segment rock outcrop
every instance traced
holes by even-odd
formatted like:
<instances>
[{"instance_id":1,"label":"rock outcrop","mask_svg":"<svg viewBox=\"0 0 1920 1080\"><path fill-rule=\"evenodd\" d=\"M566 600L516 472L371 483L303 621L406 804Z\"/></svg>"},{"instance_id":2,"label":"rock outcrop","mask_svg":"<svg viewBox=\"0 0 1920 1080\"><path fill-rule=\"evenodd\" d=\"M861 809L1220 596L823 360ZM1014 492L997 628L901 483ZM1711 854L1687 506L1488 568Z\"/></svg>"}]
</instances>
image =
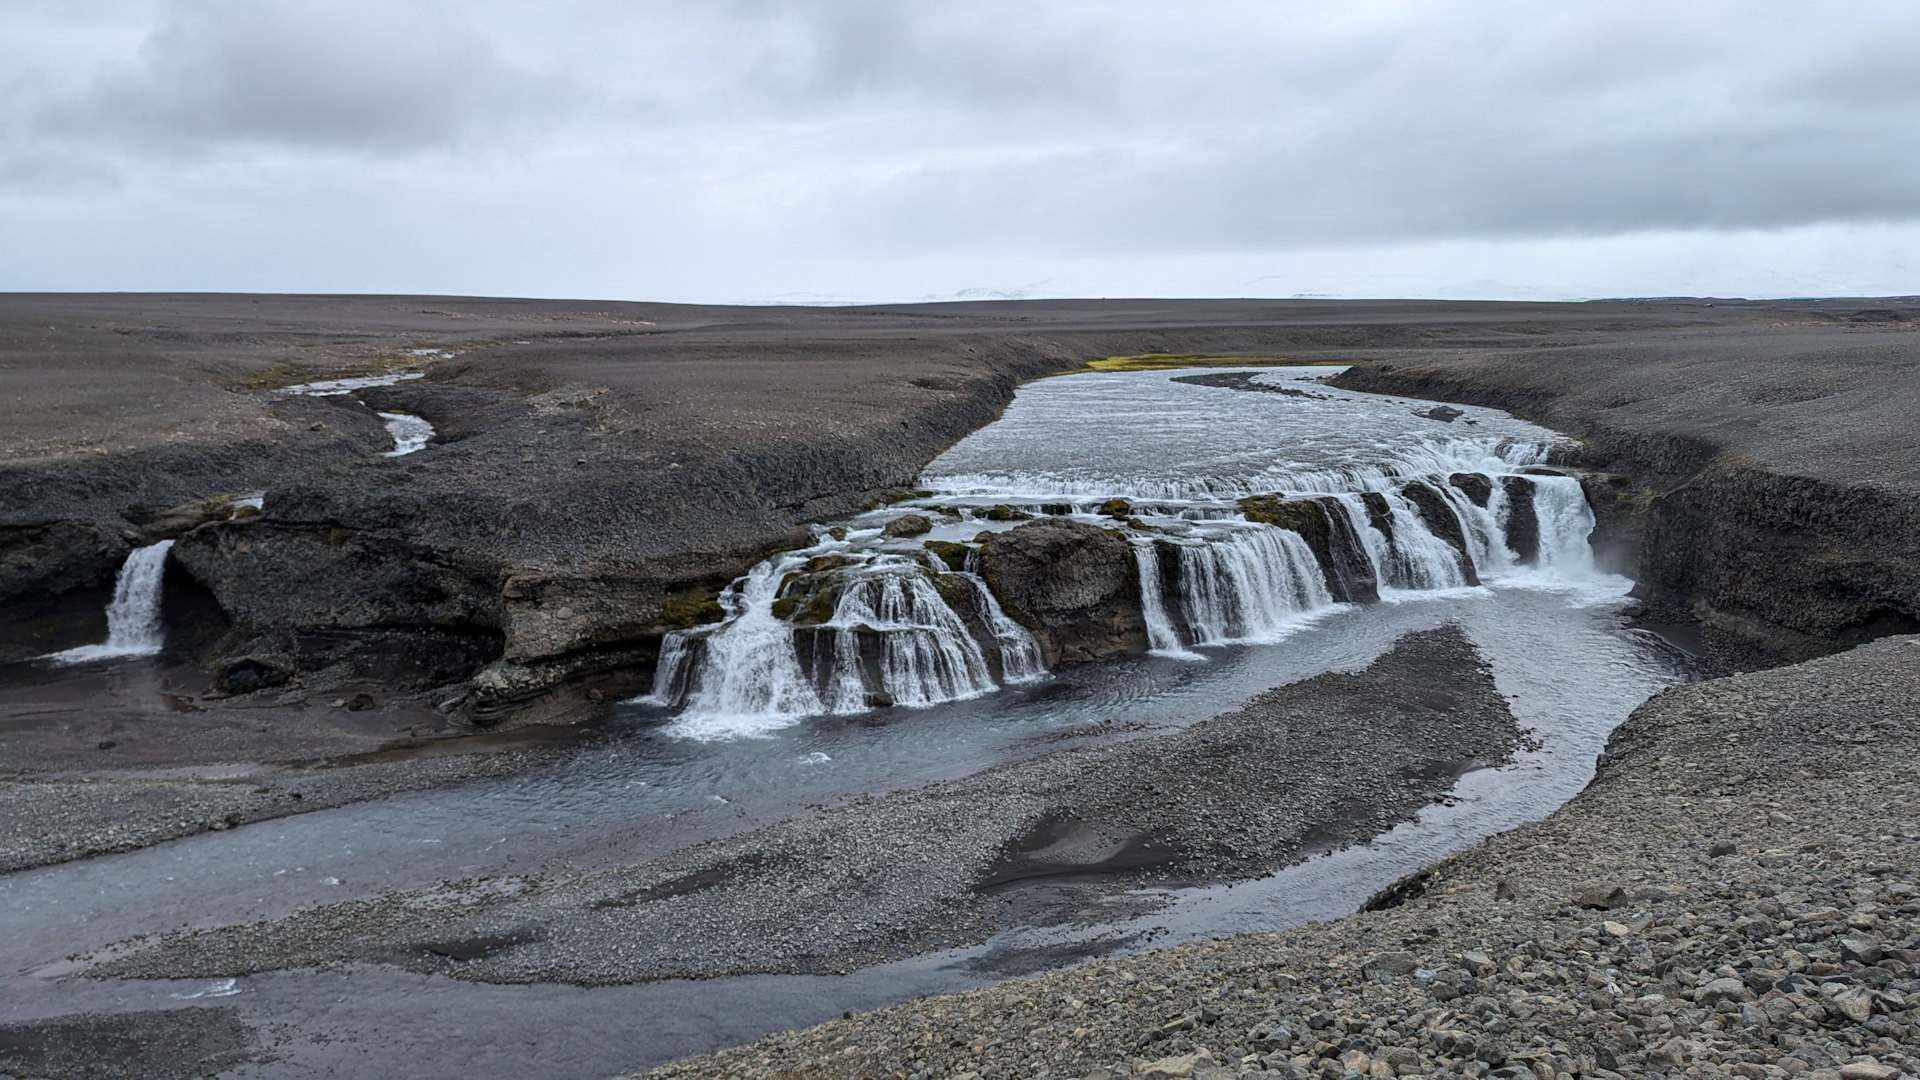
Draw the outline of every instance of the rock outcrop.
<instances>
[{"instance_id":1,"label":"rock outcrop","mask_svg":"<svg viewBox=\"0 0 1920 1080\"><path fill-rule=\"evenodd\" d=\"M1034 633L1048 667L1063 662L1085 661L1120 653L1146 651L1147 639L1136 561L1128 542L1098 527L1069 519L1041 518L989 537L981 548L980 571L1008 615Z\"/></svg>"}]
</instances>

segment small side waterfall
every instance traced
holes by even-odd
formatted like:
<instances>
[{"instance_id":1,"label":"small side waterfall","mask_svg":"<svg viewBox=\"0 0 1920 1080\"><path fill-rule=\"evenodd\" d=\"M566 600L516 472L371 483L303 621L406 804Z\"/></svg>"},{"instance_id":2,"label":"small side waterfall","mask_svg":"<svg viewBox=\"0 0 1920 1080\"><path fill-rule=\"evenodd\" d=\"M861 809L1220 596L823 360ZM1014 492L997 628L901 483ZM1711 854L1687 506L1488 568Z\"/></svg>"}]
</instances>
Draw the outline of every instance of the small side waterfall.
<instances>
[{"instance_id":1,"label":"small side waterfall","mask_svg":"<svg viewBox=\"0 0 1920 1080\"><path fill-rule=\"evenodd\" d=\"M382 454L386 457L395 457L407 455L424 448L435 432L430 422L418 416L395 412L379 412L395 442L395 448Z\"/></svg>"},{"instance_id":2,"label":"small side waterfall","mask_svg":"<svg viewBox=\"0 0 1920 1080\"><path fill-rule=\"evenodd\" d=\"M136 549L130 553L117 575L113 597L107 608L108 640L103 644L83 646L50 655L45 658L59 663L74 664L113 658L146 656L158 653L164 645L161 611L162 588L166 556L174 541L167 540Z\"/></svg>"}]
</instances>

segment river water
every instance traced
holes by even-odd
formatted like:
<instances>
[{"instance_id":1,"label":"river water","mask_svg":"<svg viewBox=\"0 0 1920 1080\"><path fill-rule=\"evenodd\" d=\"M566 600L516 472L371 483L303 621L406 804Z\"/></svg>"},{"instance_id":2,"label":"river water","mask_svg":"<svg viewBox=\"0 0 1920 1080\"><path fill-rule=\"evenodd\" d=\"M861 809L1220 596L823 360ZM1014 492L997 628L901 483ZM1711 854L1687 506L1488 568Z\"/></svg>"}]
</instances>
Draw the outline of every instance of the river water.
<instances>
[{"instance_id":1,"label":"river water","mask_svg":"<svg viewBox=\"0 0 1920 1080\"><path fill-rule=\"evenodd\" d=\"M70 1013L220 1004L280 1033L277 1059L234 1076L377 1075L403 1051L414 1075L601 1076L929 992L962 988L1062 958L1287 925L1344 913L1392 879L1489 834L1546 813L1584 785L1609 730L1650 693L1687 678L1675 654L1624 625L1627 581L1594 568L1584 540L1591 523L1575 479L1541 473L1560 437L1488 409L1434 420L1430 404L1334 390L1317 381L1332 369L1275 369L1254 377L1262 392L1174 381L1194 372L1101 373L1042 380L1022 388L1002 418L949 449L920 478L927 495L820 530L815 547L771 560L727 595L728 620L683 638L650 696L614 709L615 734L565 762L516 778L389 798L0 878L7 930L0 1011L14 1020ZM570 873L638 860L855 796L915 786L1058 748L1049 735L1106 720L1140 738L1207 718L1277 684L1367 665L1407 631L1459 623L1491 663L1497 686L1541 745L1509 767L1465 776L1452 801L1381 838L1251 884L1159 894L1153 914L1114 926L1015 929L988 943L832 977L765 976L592 989L479 985L374 967L273 973L213 984L85 981L65 958L146 932L274 917L310 905L500 873ZM1026 632L1002 615L968 568L929 557L925 540L967 544L1025 514L1066 515L1120 529L1136 547L1155 652L1046 673ZM1354 527L1355 563L1372 571L1380 599L1360 604L1339 596L1285 532L1249 519L1237 499L1277 493L1313 497ZM844 584L803 655L777 601L824 556ZM1403 491L1425 476L1458 521L1478 587ZM905 513L925 514L935 527L922 537L885 537L882 526ZM943 595L976 598L963 620L916 590L944 574ZM1514 515L1531 509L1539 541L1509 547ZM1456 474L1490 477L1485 507L1446 479ZM846 665L842 645L859 632L868 636L866 665ZM1113 497L1131 500L1125 520L1098 512ZM868 709L875 690L900 704Z\"/></svg>"}]
</instances>

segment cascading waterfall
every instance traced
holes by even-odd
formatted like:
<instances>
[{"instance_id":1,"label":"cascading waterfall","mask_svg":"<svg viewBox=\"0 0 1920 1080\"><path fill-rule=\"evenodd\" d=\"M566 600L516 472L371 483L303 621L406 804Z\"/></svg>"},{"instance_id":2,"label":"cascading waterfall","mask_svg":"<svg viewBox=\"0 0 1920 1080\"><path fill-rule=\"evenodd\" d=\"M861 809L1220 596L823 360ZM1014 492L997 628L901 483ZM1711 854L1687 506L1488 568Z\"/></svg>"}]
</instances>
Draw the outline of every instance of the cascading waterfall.
<instances>
[{"instance_id":1,"label":"cascading waterfall","mask_svg":"<svg viewBox=\"0 0 1920 1080\"><path fill-rule=\"evenodd\" d=\"M105 659L154 655L161 651L164 641L161 617L161 602L166 556L174 541L167 540L136 549L130 553L117 575L113 597L107 608L108 640L103 644L83 646L50 655L46 658L61 663L80 663Z\"/></svg>"},{"instance_id":2,"label":"cascading waterfall","mask_svg":"<svg viewBox=\"0 0 1920 1080\"><path fill-rule=\"evenodd\" d=\"M721 596L727 618L712 627L668 634L662 644L652 691L636 702L663 707L682 707L682 726L719 725L732 735L775 727L805 715L858 713L881 703L915 707L982 696L1004 685L1034 681L1047 673L1038 643L1029 632L1007 616L977 573L946 571L943 564L897 555L879 555L849 566L849 556L812 549L763 562ZM829 618L815 623L774 614L783 589L820 558L838 561L826 572L838 592Z\"/></svg>"},{"instance_id":3,"label":"cascading waterfall","mask_svg":"<svg viewBox=\"0 0 1920 1080\"><path fill-rule=\"evenodd\" d=\"M1169 614L1164 594L1158 554L1152 539L1134 539L1132 544L1140 577L1144 619L1151 653L1190 659L1200 659L1201 655L1186 649Z\"/></svg>"},{"instance_id":4,"label":"cascading waterfall","mask_svg":"<svg viewBox=\"0 0 1920 1080\"><path fill-rule=\"evenodd\" d=\"M999 650L1003 682L1010 684L1031 682L1044 677L1047 671L1039 645L1030 632L1008 617L982 578L975 571L957 575L972 585L979 615L994 638ZM977 553L969 553L969 562L977 565Z\"/></svg>"},{"instance_id":5,"label":"cascading waterfall","mask_svg":"<svg viewBox=\"0 0 1920 1080\"><path fill-rule=\"evenodd\" d=\"M1233 529L1220 538L1199 543L1177 543L1179 594L1175 605L1194 645L1273 640L1297 623L1299 615L1334 603L1316 558L1305 540L1296 532L1267 525L1251 524ZM1143 595L1156 583L1143 582Z\"/></svg>"},{"instance_id":6,"label":"cascading waterfall","mask_svg":"<svg viewBox=\"0 0 1920 1080\"><path fill-rule=\"evenodd\" d=\"M1539 566L1564 578L1585 578L1594 576L1593 554L1588 538L1595 526L1595 519L1579 481L1573 477L1538 474L1528 477L1534 483L1533 505L1540 532Z\"/></svg>"}]
</instances>

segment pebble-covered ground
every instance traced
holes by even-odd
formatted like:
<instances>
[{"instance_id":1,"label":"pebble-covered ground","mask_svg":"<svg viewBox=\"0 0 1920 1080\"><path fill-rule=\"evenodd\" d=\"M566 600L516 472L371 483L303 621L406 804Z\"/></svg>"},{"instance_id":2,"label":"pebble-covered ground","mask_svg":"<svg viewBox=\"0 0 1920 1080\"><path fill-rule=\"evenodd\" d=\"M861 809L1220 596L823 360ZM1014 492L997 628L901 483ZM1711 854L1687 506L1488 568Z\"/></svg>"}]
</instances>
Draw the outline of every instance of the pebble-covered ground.
<instances>
[{"instance_id":1,"label":"pebble-covered ground","mask_svg":"<svg viewBox=\"0 0 1920 1080\"><path fill-rule=\"evenodd\" d=\"M168 935L90 970L96 976L219 977L352 960L371 960L482 981L614 984L666 977L771 972L832 972L988 937L1010 921L1103 922L1126 887L1248 879L1292 863L1316 849L1369 840L1446 794L1458 769L1507 760L1524 739L1487 666L1457 626L1407 635L1361 673L1328 673L1259 695L1242 708L1164 735L1129 738L1095 729L1064 749L952 781L853 802L696 846L649 862L574 877L510 876L316 907L277 921Z\"/></svg>"},{"instance_id":2,"label":"pebble-covered ground","mask_svg":"<svg viewBox=\"0 0 1920 1080\"><path fill-rule=\"evenodd\" d=\"M659 1068L652 1077L1363 1077L1806 1077L1812 1080L1876 1080L1920 1074L1920 636L1901 637L1801 665L1696 684L1655 696L1616 732L1593 784L1552 816L1496 837L1402 885L1398 905L1322 924L1104 961L977 991L908 1003Z\"/></svg>"}]
</instances>

